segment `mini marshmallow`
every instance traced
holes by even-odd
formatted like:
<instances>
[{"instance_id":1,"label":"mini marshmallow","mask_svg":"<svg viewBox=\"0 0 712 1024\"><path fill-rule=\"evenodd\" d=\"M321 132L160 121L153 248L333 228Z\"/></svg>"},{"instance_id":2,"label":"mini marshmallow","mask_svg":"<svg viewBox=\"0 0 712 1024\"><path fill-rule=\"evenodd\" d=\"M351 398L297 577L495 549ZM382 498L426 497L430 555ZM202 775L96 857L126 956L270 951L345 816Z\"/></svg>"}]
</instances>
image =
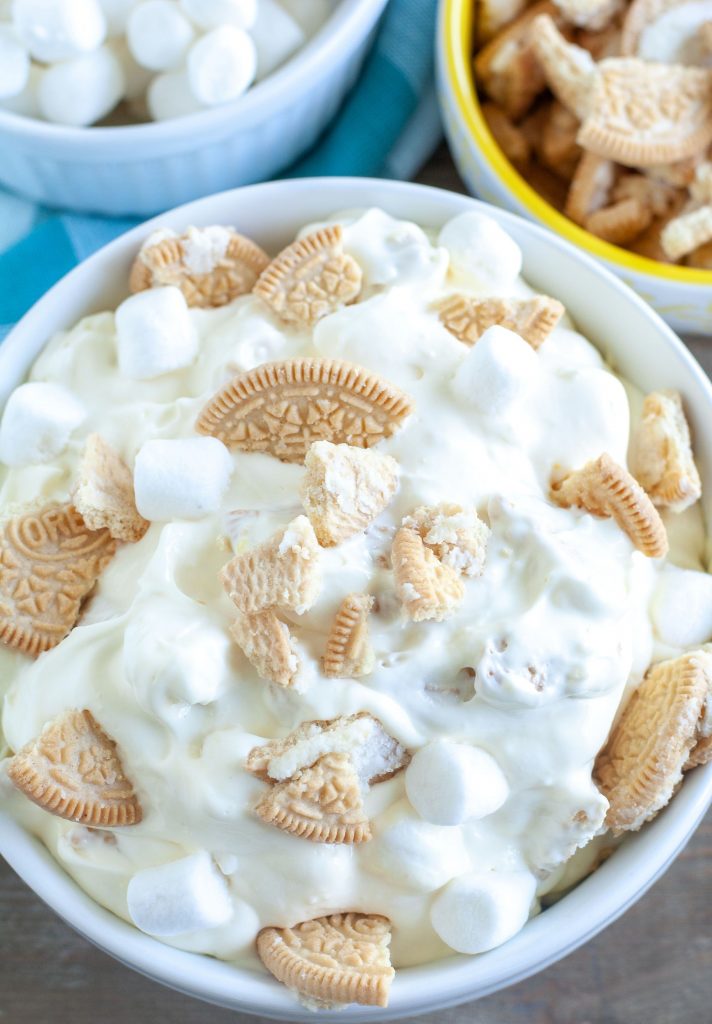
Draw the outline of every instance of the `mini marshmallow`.
<instances>
[{"instance_id":1,"label":"mini marshmallow","mask_svg":"<svg viewBox=\"0 0 712 1024\"><path fill-rule=\"evenodd\" d=\"M168 286L147 290L134 294L118 306L115 316L119 370L124 376L139 380L150 379L187 366L193 362L199 352L199 340L190 316L185 298L177 287Z\"/></svg>"},{"instance_id":2,"label":"mini marshmallow","mask_svg":"<svg viewBox=\"0 0 712 1024\"><path fill-rule=\"evenodd\" d=\"M169 0L146 0L135 6L128 18L126 29L128 46L135 60L142 66L155 71L171 70L181 63L193 39L194 33L189 21L180 10L177 5Z\"/></svg>"},{"instance_id":3,"label":"mini marshmallow","mask_svg":"<svg viewBox=\"0 0 712 1024\"><path fill-rule=\"evenodd\" d=\"M256 78L260 80L270 74L299 48L306 42L305 34L298 23L274 0L260 0L258 8L257 18L251 29L251 35L257 51L257 69Z\"/></svg>"},{"instance_id":4,"label":"mini marshmallow","mask_svg":"<svg viewBox=\"0 0 712 1024\"><path fill-rule=\"evenodd\" d=\"M191 91L199 102L209 106L223 103L235 99L247 90L254 80L257 66L257 55L253 41L245 31L232 26L226 25L207 33L190 48L187 60L187 73Z\"/></svg>"},{"instance_id":5,"label":"mini marshmallow","mask_svg":"<svg viewBox=\"0 0 712 1024\"><path fill-rule=\"evenodd\" d=\"M127 891L128 910L132 921L140 930L150 935L165 937L217 927L226 924L232 917L232 903L227 883L216 867L207 851L202 851L168 863L138 871L130 880Z\"/></svg>"},{"instance_id":6,"label":"mini marshmallow","mask_svg":"<svg viewBox=\"0 0 712 1024\"><path fill-rule=\"evenodd\" d=\"M12 97L21 93L26 86L29 78L30 62L28 54L15 31L9 26L1 25L0 30L0 98Z\"/></svg>"},{"instance_id":7,"label":"mini marshmallow","mask_svg":"<svg viewBox=\"0 0 712 1024\"><path fill-rule=\"evenodd\" d=\"M194 113L205 108L196 99L190 87L187 74L182 72L167 72L155 76L148 88L147 95L148 110L153 120L161 121Z\"/></svg>"},{"instance_id":8,"label":"mini marshmallow","mask_svg":"<svg viewBox=\"0 0 712 1024\"><path fill-rule=\"evenodd\" d=\"M0 424L0 461L13 467L46 462L58 455L64 450L73 431L85 420L87 413L82 403L66 388L59 384L40 382L29 382L18 387L9 397Z\"/></svg>"},{"instance_id":9,"label":"mini marshmallow","mask_svg":"<svg viewBox=\"0 0 712 1024\"><path fill-rule=\"evenodd\" d=\"M461 832L458 828L444 828L419 820L409 810L404 812L404 803L377 819L374 837L364 850L364 857L368 870L384 878L390 883L426 892L434 891L470 868L470 862Z\"/></svg>"},{"instance_id":10,"label":"mini marshmallow","mask_svg":"<svg viewBox=\"0 0 712 1024\"><path fill-rule=\"evenodd\" d=\"M232 459L226 447L216 438L203 437L194 439L150 440L144 443L136 457L134 469L134 483L136 504L141 516L150 521L169 521L175 519L196 519L218 510L229 483L233 467Z\"/></svg>"},{"instance_id":11,"label":"mini marshmallow","mask_svg":"<svg viewBox=\"0 0 712 1024\"><path fill-rule=\"evenodd\" d=\"M486 330L475 345L469 349L460 364L452 380L451 389L461 398L480 412L491 414L502 412L515 403L532 385L540 370L537 356L532 347L515 333L496 324Z\"/></svg>"},{"instance_id":12,"label":"mini marshmallow","mask_svg":"<svg viewBox=\"0 0 712 1024\"><path fill-rule=\"evenodd\" d=\"M499 946L519 932L528 919L535 895L536 883L534 876L527 872L472 872L453 880L434 900L430 915L432 926L441 939L456 952L471 954L481 953Z\"/></svg>"},{"instance_id":13,"label":"mini marshmallow","mask_svg":"<svg viewBox=\"0 0 712 1024\"><path fill-rule=\"evenodd\" d=\"M102 44L106 34L106 21L97 0L15 0L13 8L14 25L33 58L44 63L69 60L94 50Z\"/></svg>"},{"instance_id":14,"label":"mini marshmallow","mask_svg":"<svg viewBox=\"0 0 712 1024\"><path fill-rule=\"evenodd\" d=\"M515 241L490 216L474 211L469 211L453 218L444 225L438 236L438 244L446 248L450 255L450 269L453 277L489 294L510 294L522 268L522 253Z\"/></svg>"},{"instance_id":15,"label":"mini marshmallow","mask_svg":"<svg viewBox=\"0 0 712 1024\"><path fill-rule=\"evenodd\" d=\"M129 15L136 4L136 0L99 0L107 25L107 35L111 37L120 36L125 32Z\"/></svg>"},{"instance_id":16,"label":"mini marshmallow","mask_svg":"<svg viewBox=\"0 0 712 1024\"><path fill-rule=\"evenodd\" d=\"M180 5L191 20L202 29L208 30L225 25L231 25L244 29L250 29L255 22L257 15L258 5L257 0L180 0Z\"/></svg>"},{"instance_id":17,"label":"mini marshmallow","mask_svg":"<svg viewBox=\"0 0 712 1024\"><path fill-rule=\"evenodd\" d=\"M685 648L700 645L712 639L712 575L694 570L682 569L672 565L666 565L659 577L651 607L651 615L655 631L660 641L673 647Z\"/></svg>"},{"instance_id":18,"label":"mini marshmallow","mask_svg":"<svg viewBox=\"0 0 712 1024\"><path fill-rule=\"evenodd\" d=\"M483 818L499 809L507 798L509 792L507 782L495 759L482 749L441 739L427 744L416 752L405 773L406 792L411 803L421 817L431 823L444 826L458 825L469 820Z\"/></svg>"},{"instance_id":19,"label":"mini marshmallow","mask_svg":"<svg viewBox=\"0 0 712 1024\"><path fill-rule=\"evenodd\" d=\"M108 46L103 46L92 53L53 65L44 71L39 83L38 100L42 115L51 122L79 127L86 126L95 122L108 114L122 98L124 91L124 76L120 61Z\"/></svg>"}]
</instances>

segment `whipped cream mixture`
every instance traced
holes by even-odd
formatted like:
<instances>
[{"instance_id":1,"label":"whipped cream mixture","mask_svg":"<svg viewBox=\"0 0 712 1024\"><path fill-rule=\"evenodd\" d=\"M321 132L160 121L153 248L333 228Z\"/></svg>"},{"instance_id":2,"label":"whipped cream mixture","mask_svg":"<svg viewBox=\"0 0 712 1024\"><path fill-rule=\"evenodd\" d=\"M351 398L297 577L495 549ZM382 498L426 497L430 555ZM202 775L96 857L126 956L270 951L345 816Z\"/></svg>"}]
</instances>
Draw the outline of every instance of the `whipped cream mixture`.
<instances>
[{"instance_id":1,"label":"whipped cream mixture","mask_svg":"<svg viewBox=\"0 0 712 1024\"><path fill-rule=\"evenodd\" d=\"M496 328L485 343L468 349L440 324L433 303L450 292L527 296L518 248L495 224L477 213L457 217L436 236L375 210L340 213L345 248L364 270L364 289L358 302L322 319L311 332L285 325L251 294L223 308L189 311L201 342L193 365L147 381L122 378L117 365L114 314L93 315L51 340L29 378L66 386L88 412L59 454L39 463L2 470L1 508L68 498L86 435L97 430L130 464L147 438L191 438L202 405L234 374L269 360L305 355L346 358L380 374L412 396L416 412L377 450L396 458L401 478L395 498L366 532L322 553L323 585L317 602L305 614L286 613L302 664L295 690L263 682L229 636L234 610L217 576L229 557L262 541L302 512L298 491L304 468L263 454L232 452L233 476L220 512L191 521L154 522L140 543L121 545L75 629L58 647L35 660L0 647L0 678L5 691L2 725L7 751L17 751L64 709L88 708L115 741L144 808L143 822L126 830L93 831L45 813L0 780L0 804L42 840L86 892L128 921L127 885L137 871L207 851L226 878L233 909L227 921L164 941L241 963L255 962L254 939L261 926L287 926L330 912L349 910L385 914L393 924L392 958L395 966L421 963L450 953L431 923L431 909L441 887L467 872L527 874L538 890L529 912L537 913L542 895L577 880L594 859L591 845L567 863L574 850L600 830L607 806L591 780L592 766L627 688L638 683L652 658L678 650L660 600L655 628L649 612L663 575L703 569L704 530L699 505L676 517L667 567L643 557L613 520L553 506L548 497L552 467L576 468L605 451L625 465L630 426L642 397L607 368L597 350L565 318L536 353L520 338ZM365 799L374 837L360 846L328 845L301 840L259 820L252 810L265 785L243 768L249 749L310 719L325 719L368 710L411 752L442 736L475 746L493 759L506 784L493 812L455 827L425 822L408 799L404 772L371 788ZM475 507L491 529L482 576L464 579L465 601L444 622L409 622L402 613L387 558L395 529L415 507L442 502ZM319 664L333 616L346 593L375 594L378 609L369 618L376 667L360 680L325 678Z\"/></svg>"}]
</instances>

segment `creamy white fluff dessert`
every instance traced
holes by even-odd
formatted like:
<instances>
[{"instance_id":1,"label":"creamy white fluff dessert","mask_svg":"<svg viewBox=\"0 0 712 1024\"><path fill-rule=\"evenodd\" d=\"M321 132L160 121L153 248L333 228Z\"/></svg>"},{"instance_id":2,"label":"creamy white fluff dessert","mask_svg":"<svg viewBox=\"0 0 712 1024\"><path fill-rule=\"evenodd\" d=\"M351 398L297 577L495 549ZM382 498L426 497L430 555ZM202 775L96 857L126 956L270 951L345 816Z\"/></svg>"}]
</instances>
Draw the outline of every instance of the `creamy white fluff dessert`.
<instances>
[{"instance_id":1,"label":"creamy white fluff dessert","mask_svg":"<svg viewBox=\"0 0 712 1024\"><path fill-rule=\"evenodd\" d=\"M706 706L707 654L700 649L712 636L712 588L704 568L705 532L684 415L673 397L663 411L616 376L553 300L538 297L521 277L521 251L496 223L477 211L460 215L434 233L376 210L342 212L301 232L301 241L275 260L225 229L154 235L131 273L135 296L53 338L6 406L0 430L3 555L40 528L53 535L44 508L77 506L75 532L105 537L103 554L61 642L19 642L5 622L0 657L6 761L0 777L0 805L40 838L85 891L116 914L169 944L251 966L261 959L284 982L299 989L290 970L309 953L302 926L321 920L337 974L299 992L307 999L384 1003L392 965L403 968L458 952L479 954L507 941L541 908L541 899L582 877L615 830L637 827L666 801L683 768L712 731ZM684 659L696 696L678 761L653 801L636 794L638 818L610 817L624 783L593 767L628 693L644 694L651 664ZM134 520L101 515L101 487L87 477L88 453L135 497ZM55 789L70 788L74 751L103 764L81 806L64 791L49 804L48 764ZM4 618L33 617L16 592L16 570L6 558L1 579ZM601 492L603 454L628 489L632 512ZM359 949L358 985L342 985L343 945ZM658 435L679 455L676 497L665 489L676 466L660 465ZM303 379L316 368L312 420L302 416ZM323 367L357 366L325 392ZM99 790L116 814L102 817L91 802ZM651 498L625 470L632 426L631 463Z\"/></svg>"}]
</instances>

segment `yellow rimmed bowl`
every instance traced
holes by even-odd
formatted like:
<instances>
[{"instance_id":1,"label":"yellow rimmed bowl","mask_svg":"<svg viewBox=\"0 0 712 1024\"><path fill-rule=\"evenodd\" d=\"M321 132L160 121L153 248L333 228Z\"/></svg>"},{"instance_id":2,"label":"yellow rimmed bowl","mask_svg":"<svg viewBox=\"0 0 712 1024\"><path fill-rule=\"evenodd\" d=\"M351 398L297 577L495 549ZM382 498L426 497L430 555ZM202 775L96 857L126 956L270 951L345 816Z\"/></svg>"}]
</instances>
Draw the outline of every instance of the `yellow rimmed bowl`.
<instances>
[{"instance_id":1,"label":"yellow rimmed bowl","mask_svg":"<svg viewBox=\"0 0 712 1024\"><path fill-rule=\"evenodd\" d=\"M497 145L483 117L474 80L472 64L475 12L475 0L440 0L437 45L437 68L438 90L444 126L454 160L468 189L479 197L543 225L598 259L629 285L678 331L712 334L712 272L657 262L603 241L572 222L538 194L512 165Z\"/></svg>"}]
</instances>

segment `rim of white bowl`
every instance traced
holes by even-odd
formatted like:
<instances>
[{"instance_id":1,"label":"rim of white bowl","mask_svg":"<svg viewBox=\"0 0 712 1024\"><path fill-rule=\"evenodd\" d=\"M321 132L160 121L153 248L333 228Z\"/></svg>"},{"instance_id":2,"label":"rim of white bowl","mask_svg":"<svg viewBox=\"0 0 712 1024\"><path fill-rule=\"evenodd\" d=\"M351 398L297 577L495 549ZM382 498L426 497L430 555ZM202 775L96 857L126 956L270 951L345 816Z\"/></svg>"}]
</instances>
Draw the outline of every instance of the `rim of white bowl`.
<instances>
[{"instance_id":1,"label":"rim of white bowl","mask_svg":"<svg viewBox=\"0 0 712 1024\"><path fill-rule=\"evenodd\" d=\"M691 836L712 801L712 764L690 773L669 806L640 832L629 836L606 862L553 906L531 920L511 942L479 957L455 956L423 966L399 969L387 1011L362 1006L318 1014L323 1022L387 1021L440 1009L489 994L539 972L582 945L628 909L667 869ZM127 262L147 232L168 220L178 224L215 222L214 207L220 207L219 219L230 219L233 203L254 209L282 193L297 207L301 198L318 196L324 216L337 209L379 204L403 217L408 206L427 206L434 224L467 209L482 210L507 227L559 250L636 308L673 352L678 363L703 392L712 418L712 384L692 355L659 316L610 271L557 235L520 217L466 196L422 185L373 179L333 178L269 182L228 191L180 206L136 227L94 254L57 283L19 322L0 347L0 375L9 354L20 353L28 338L38 333L47 338L49 320L59 329L65 325L56 307L61 307L63 293L93 269L98 272ZM41 842L0 811L0 852L25 882L76 931L126 965L185 994L237 1010L295 1022L314 1022L314 1015L297 1004L292 995L267 974L168 946L142 933L95 902L72 879ZM416 218L427 224L428 214Z\"/></svg>"},{"instance_id":2,"label":"rim of white bowl","mask_svg":"<svg viewBox=\"0 0 712 1024\"><path fill-rule=\"evenodd\" d=\"M362 40L375 24L389 0L341 0L327 20L307 43L294 56L235 101L160 122L151 121L128 125L75 127L61 125L15 113L0 107L0 129L31 141L71 145L80 149L74 156L86 156L93 153L104 156L106 143L139 144L187 142L195 134L208 134L231 123L237 131L265 118L279 101L302 92L306 82L329 71L332 66L342 63L344 52L353 48L353 39Z\"/></svg>"}]
</instances>

